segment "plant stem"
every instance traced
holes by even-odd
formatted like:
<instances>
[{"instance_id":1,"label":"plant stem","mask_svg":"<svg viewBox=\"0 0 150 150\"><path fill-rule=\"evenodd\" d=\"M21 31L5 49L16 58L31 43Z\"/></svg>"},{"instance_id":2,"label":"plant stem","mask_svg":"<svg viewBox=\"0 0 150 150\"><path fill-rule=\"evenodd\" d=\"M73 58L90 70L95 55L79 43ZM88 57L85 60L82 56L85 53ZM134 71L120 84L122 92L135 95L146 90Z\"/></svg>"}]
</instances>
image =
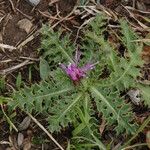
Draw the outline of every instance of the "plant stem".
<instances>
[{"instance_id":1,"label":"plant stem","mask_svg":"<svg viewBox=\"0 0 150 150\"><path fill-rule=\"evenodd\" d=\"M130 149L141 146L146 146L148 144L146 143L138 143L140 144L136 144L129 146L128 146L120 150L122 150Z\"/></svg>"},{"instance_id":2,"label":"plant stem","mask_svg":"<svg viewBox=\"0 0 150 150\"><path fill-rule=\"evenodd\" d=\"M1 103L1 108L3 113L7 120L10 125L11 126L12 126L15 131L18 132L18 130L11 120L10 119L5 112L2 104Z\"/></svg>"},{"instance_id":3,"label":"plant stem","mask_svg":"<svg viewBox=\"0 0 150 150\"><path fill-rule=\"evenodd\" d=\"M64 150L62 147L53 137L44 127L41 123L40 125L40 121L39 123L36 118L33 117L30 113L26 112L31 119L43 130L54 143L62 150Z\"/></svg>"},{"instance_id":4,"label":"plant stem","mask_svg":"<svg viewBox=\"0 0 150 150\"><path fill-rule=\"evenodd\" d=\"M88 129L90 134L93 138L100 149L105 150L106 150L106 148L104 144L94 135L89 125L84 118L84 121ZM84 107L85 117L89 118L88 113L88 109L87 111L88 107L87 108L88 104L88 98L86 94L85 99L85 103Z\"/></svg>"}]
</instances>

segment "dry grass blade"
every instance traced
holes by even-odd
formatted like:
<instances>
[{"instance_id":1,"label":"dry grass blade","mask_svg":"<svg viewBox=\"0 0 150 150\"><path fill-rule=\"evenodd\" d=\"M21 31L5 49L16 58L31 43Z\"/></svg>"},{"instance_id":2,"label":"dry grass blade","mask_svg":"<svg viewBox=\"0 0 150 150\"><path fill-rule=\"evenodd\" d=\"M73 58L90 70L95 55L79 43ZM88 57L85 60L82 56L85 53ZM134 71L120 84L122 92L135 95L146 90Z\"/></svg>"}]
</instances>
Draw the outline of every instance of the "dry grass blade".
<instances>
[{"instance_id":1,"label":"dry grass blade","mask_svg":"<svg viewBox=\"0 0 150 150\"><path fill-rule=\"evenodd\" d=\"M146 14L150 14L150 12L146 11L142 11L129 6L125 6L126 8L132 10L142 13Z\"/></svg>"},{"instance_id":2,"label":"dry grass blade","mask_svg":"<svg viewBox=\"0 0 150 150\"><path fill-rule=\"evenodd\" d=\"M1 109L3 113L11 127L13 127L13 128L17 133L18 131L18 130L11 120L10 119L5 112L2 104L0 105L1 107Z\"/></svg>"},{"instance_id":3,"label":"dry grass blade","mask_svg":"<svg viewBox=\"0 0 150 150\"><path fill-rule=\"evenodd\" d=\"M0 75L6 75L24 66L30 64L34 63L29 61L30 60L25 60L25 61L15 66L13 66L11 67L0 71Z\"/></svg>"},{"instance_id":4,"label":"dry grass blade","mask_svg":"<svg viewBox=\"0 0 150 150\"><path fill-rule=\"evenodd\" d=\"M26 39L22 42L21 43L16 45L16 47L19 49L23 49L21 48L27 44L27 43L31 41L36 37L39 35L39 30L37 30L37 31L28 37L26 38L28 39Z\"/></svg>"},{"instance_id":5,"label":"dry grass blade","mask_svg":"<svg viewBox=\"0 0 150 150\"><path fill-rule=\"evenodd\" d=\"M31 119L43 130L54 143L62 150L64 150L62 147L53 137L44 127L39 121L38 123L38 120L31 115L31 114L26 112Z\"/></svg>"},{"instance_id":6,"label":"dry grass blade","mask_svg":"<svg viewBox=\"0 0 150 150\"><path fill-rule=\"evenodd\" d=\"M6 59L8 60L4 60L0 61L0 63L6 63L14 61L11 59Z\"/></svg>"},{"instance_id":7,"label":"dry grass blade","mask_svg":"<svg viewBox=\"0 0 150 150\"><path fill-rule=\"evenodd\" d=\"M52 26L51 25L52 30L54 28L59 24L65 20L67 20L75 11L77 7L76 5L73 10L66 16L57 22Z\"/></svg>"},{"instance_id":8,"label":"dry grass blade","mask_svg":"<svg viewBox=\"0 0 150 150\"><path fill-rule=\"evenodd\" d=\"M30 20L32 20L32 17L28 15L27 15L20 10L16 8L17 11L24 16Z\"/></svg>"},{"instance_id":9,"label":"dry grass blade","mask_svg":"<svg viewBox=\"0 0 150 150\"><path fill-rule=\"evenodd\" d=\"M135 17L133 13L130 13L132 12L128 10L130 9L128 9L124 6L122 4L123 8L127 9L126 10L135 21L137 21L138 24L144 29L148 30L149 32L150 28L141 22Z\"/></svg>"},{"instance_id":10,"label":"dry grass blade","mask_svg":"<svg viewBox=\"0 0 150 150\"><path fill-rule=\"evenodd\" d=\"M11 145L11 143L7 141L0 141L0 143L1 145L6 144L7 145Z\"/></svg>"},{"instance_id":11,"label":"dry grass blade","mask_svg":"<svg viewBox=\"0 0 150 150\"><path fill-rule=\"evenodd\" d=\"M134 40L130 42L150 42L150 39L140 39L138 40Z\"/></svg>"},{"instance_id":12,"label":"dry grass blade","mask_svg":"<svg viewBox=\"0 0 150 150\"><path fill-rule=\"evenodd\" d=\"M0 47L3 48L12 50L16 49L16 47L5 44L0 43Z\"/></svg>"},{"instance_id":13,"label":"dry grass blade","mask_svg":"<svg viewBox=\"0 0 150 150\"><path fill-rule=\"evenodd\" d=\"M94 19L95 18L91 18L87 20L78 28L75 40L74 39L74 43L76 43L79 36L79 33L83 26L87 25L90 21Z\"/></svg>"},{"instance_id":14,"label":"dry grass blade","mask_svg":"<svg viewBox=\"0 0 150 150\"><path fill-rule=\"evenodd\" d=\"M14 11L15 14L16 10L15 8L12 0L9 0L10 3L13 11Z\"/></svg>"}]
</instances>

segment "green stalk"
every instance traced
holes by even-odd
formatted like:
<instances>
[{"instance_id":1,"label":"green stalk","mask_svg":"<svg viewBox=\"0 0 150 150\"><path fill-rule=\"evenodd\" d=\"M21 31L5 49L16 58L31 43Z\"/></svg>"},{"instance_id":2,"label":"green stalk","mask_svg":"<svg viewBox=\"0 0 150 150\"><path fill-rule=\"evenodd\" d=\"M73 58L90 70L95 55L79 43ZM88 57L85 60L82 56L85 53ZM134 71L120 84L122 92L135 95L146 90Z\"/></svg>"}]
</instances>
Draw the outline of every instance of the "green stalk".
<instances>
[{"instance_id":1,"label":"green stalk","mask_svg":"<svg viewBox=\"0 0 150 150\"><path fill-rule=\"evenodd\" d=\"M148 144L146 143L139 143L141 144L136 144L129 146L126 147L120 150L122 150L130 149L141 146L146 146Z\"/></svg>"},{"instance_id":2,"label":"green stalk","mask_svg":"<svg viewBox=\"0 0 150 150\"><path fill-rule=\"evenodd\" d=\"M92 136L100 150L106 150L106 148L104 144L94 135L89 125L85 119L86 118L82 118L84 119L84 123L85 123L88 129L91 136ZM86 117L88 117L88 113L87 108L88 110L88 98L86 94L85 99L84 103L85 102L84 106L84 110Z\"/></svg>"}]
</instances>

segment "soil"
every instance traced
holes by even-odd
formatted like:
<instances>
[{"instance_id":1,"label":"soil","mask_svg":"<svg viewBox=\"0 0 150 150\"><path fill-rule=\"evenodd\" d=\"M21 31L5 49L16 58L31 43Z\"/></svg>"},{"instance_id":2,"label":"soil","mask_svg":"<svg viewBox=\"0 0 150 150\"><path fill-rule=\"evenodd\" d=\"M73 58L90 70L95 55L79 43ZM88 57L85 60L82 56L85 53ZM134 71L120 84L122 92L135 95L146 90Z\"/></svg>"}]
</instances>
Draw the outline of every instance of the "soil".
<instances>
[{"instance_id":1,"label":"soil","mask_svg":"<svg viewBox=\"0 0 150 150\"><path fill-rule=\"evenodd\" d=\"M29 65L28 63L21 67L5 74L4 73L6 84L6 90L0 94L4 95L8 95L16 86L16 79L19 73L21 73L24 82L29 85L36 82L40 81L40 79L37 67L39 62L38 49L40 46L41 37L39 31L43 24L47 23L53 25L58 21L50 16L55 16L60 10L60 16L64 17L71 13L75 5L79 4L79 0L60 0L57 2L50 0L41 0L38 6L34 7L24 0L0 0L0 43L6 44L12 46L17 47L17 49L13 50L6 49L0 50L0 61L9 60L5 63L0 62L0 71L10 68L19 64L27 60L32 60L34 67L31 69L33 73L32 81L29 80ZM72 39L75 40L78 29L81 25L89 16L82 19L82 16L77 14L72 16L67 20L61 21L55 28L57 31L57 27L60 26L64 29L65 32L72 32ZM120 2L120 0L102 0L101 5L111 10L111 11L128 18L131 21L136 22L126 11L122 11L122 5L130 6L134 6L132 0L124 1ZM150 60L150 46L146 46L143 52L143 59L146 59L147 63L143 69L143 74L145 75L144 80L150 80L150 75L149 71L150 65L149 66ZM0 120L0 141L4 140L8 141L10 135L8 127L2 117ZM66 129L63 133L55 136L56 140L65 148L67 140L70 135L68 135L70 129ZM26 130L24 134L29 138L31 135L26 134L31 130L32 132L32 137L36 137L40 133L42 138L46 141L47 138L42 131L40 131L38 127L34 127L34 125L32 125L31 129ZM27 18L32 24L32 26L28 34L24 29L19 28L18 23L21 20ZM137 9L141 8L141 11L150 11L150 0L139 0L142 4L142 6L138 6L136 2L135 8ZM49 149L55 149L56 147L52 142L48 142L44 145ZM32 40L26 43L22 46L18 48L20 44L28 39L32 34L34 37ZM145 37L147 31L145 31L141 28L137 28L142 36ZM32 144L32 149L41 149L41 145ZM0 145L0 149L6 149L7 145ZM22 113L17 117L22 119ZM150 24L146 22L147 27ZM18 134L12 133L16 136ZM147 14L144 15L147 16Z\"/></svg>"}]
</instances>

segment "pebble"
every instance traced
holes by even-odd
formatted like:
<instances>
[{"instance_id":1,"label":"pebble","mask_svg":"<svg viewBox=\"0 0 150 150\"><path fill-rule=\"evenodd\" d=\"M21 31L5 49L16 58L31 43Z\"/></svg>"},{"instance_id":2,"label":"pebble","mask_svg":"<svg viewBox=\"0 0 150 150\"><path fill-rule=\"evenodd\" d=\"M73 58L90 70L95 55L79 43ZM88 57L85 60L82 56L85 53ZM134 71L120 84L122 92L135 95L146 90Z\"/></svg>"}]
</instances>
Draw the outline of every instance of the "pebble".
<instances>
[{"instance_id":1,"label":"pebble","mask_svg":"<svg viewBox=\"0 0 150 150\"><path fill-rule=\"evenodd\" d=\"M37 6L39 4L40 0L25 0L28 2L33 6Z\"/></svg>"}]
</instances>

